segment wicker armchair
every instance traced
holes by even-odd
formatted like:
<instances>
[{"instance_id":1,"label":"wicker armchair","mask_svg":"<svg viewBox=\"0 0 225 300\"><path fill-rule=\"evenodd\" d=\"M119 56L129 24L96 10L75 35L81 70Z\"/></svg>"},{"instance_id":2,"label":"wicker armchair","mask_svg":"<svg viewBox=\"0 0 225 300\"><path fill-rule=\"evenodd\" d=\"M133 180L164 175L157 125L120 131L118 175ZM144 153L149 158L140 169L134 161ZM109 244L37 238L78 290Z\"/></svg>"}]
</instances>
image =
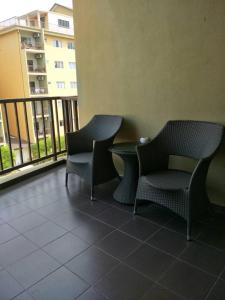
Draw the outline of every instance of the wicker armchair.
<instances>
[{"instance_id":1,"label":"wicker armchair","mask_svg":"<svg viewBox=\"0 0 225 300\"><path fill-rule=\"evenodd\" d=\"M94 186L108 181L118 176L118 174L114 166L112 159L112 153L107 150L112 145L114 138L122 125L122 117L110 115L95 115L88 124L77 132L67 133L67 150L68 154L67 156L66 173L65 184L68 185L68 173L74 173L85 179L91 185L91 200L94 200Z\"/></svg>"},{"instance_id":2,"label":"wicker armchair","mask_svg":"<svg viewBox=\"0 0 225 300\"><path fill-rule=\"evenodd\" d=\"M191 221L208 209L209 200L207 195L206 186L206 179L209 166L212 159L222 140L224 127L220 124L198 121L169 121L160 132L150 143L138 146L137 151L139 163L139 178L134 209L134 214L137 213L138 199L148 200L168 208L185 219L187 222L187 240L191 240ZM169 155L174 155L188 157L197 160L197 164L192 174L181 170L169 169Z\"/></svg>"}]
</instances>

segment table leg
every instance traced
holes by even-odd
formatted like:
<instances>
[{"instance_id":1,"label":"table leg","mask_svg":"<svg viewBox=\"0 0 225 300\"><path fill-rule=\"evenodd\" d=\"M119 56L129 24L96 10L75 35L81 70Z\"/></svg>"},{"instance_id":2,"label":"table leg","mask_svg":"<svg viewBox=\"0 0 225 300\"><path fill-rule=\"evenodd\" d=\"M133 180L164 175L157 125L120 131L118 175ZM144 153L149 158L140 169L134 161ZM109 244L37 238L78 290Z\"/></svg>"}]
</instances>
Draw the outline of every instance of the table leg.
<instances>
[{"instance_id":1,"label":"table leg","mask_svg":"<svg viewBox=\"0 0 225 300\"><path fill-rule=\"evenodd\" d=\"M135 156L125 156L127 157L122 157L124 162L124 175L120 183L115 191L113 195L115 200L121 203L128 204L133 204L136 196L136 192L138 180L138 164L137 157Z\"/></svg>"}]
</instances>

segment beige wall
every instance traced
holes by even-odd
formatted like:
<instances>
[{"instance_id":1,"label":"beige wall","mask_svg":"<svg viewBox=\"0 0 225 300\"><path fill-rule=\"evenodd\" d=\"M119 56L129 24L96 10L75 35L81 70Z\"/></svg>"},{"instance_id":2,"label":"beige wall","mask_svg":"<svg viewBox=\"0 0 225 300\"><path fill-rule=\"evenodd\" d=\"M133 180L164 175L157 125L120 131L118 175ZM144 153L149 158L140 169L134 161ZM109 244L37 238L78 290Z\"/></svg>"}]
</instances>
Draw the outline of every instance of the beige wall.
<instances>
[{"instance_id":1,"label":"beige wall","mask_svg":"<svg viewBox=\"0 0 225 300\"><path fill-rule=\"evenodd\" d=\"M74 39L71 35L71 38L66 38L62 36L52 35L45 34L46 41L45 44L45 54L47 74L48 82L51 82L48 86L48 90L49 96L72 96L77 95L77 89L71 88L70 86L70 82L77 82L76 73L76 69L69 69L69 62L76 62L75 55L75 51L67 47L68 42L74 42ZM53 47L53 40L58 40L62 42L62 48ZM57 88L56 83L57 81L61 81L65 83L65 88L61 89ZM55 61L62 61L64 66L63 68L55 68Z\"/></svg>"},{"instance_id":2,"label":"beige wall","mask_svg":"<svg viewBox=\"0 0 225 300\"><path fill-rule=\"evenodd\" d=\"M225 124L225 1L221 0L159 0L74 0L76 48L78 70L80 117L81 125L87 122L94 113L107 113L124 115L126 122L121 136L125 139L136 138L140 136L148 136L153 137L165 123L168 119L193 119L214 121ZM221 151L217 158L213 163L210 169L208 187L212 201L225 205L225 154Z\"/></svg>"},{"instance_id":3,"label":"beige wall","mask_svg":"<svg viewBox=\"0 0 225 300\"><path fill-rule=\"evenodd\" d=\"M25 92L23 82L23 78L21 75L23 68L21 61L20 38L19 30L15 30L0 36L0 64L1 68L0 77L0 98L10 98L25 97Z\"/></svg>"}]
</instances>

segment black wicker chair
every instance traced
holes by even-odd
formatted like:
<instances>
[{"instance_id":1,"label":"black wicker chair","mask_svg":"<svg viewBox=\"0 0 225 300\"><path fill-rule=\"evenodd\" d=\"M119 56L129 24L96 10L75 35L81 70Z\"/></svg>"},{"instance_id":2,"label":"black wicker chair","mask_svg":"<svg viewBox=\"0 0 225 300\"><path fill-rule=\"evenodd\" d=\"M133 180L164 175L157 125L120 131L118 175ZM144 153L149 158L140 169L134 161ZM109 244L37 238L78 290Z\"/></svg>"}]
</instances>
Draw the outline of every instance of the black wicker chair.
<instances>
[{"instance_id":1,"label":"black wicker chair","mask_svg":"<svg viewBox=\"0 0 225 300\"><path fill-rule=\"evenodd\" d=\"M94 186L108 181L118 176L118 174L114 166L112 159L112 153L107 150L112 145L114 138L122 125L122 117L110 115L95 115L88 124L77 132L67 133L67 150L68 154L67 156L66 173L65 184L68 184L68 173L74 173L85 179L91 185L91 200L94 200Z\"/></svg>"},{"instance_id":2,"label":"black wicker chair","mask_svg":"<svg viewBox=\"0 0 225 300\"><path fill-rule=\"evenodd\" d=\"M140 199L151 201L168 208L185 219L187 222L187 240L191 240L191 224L192 220L207 210L209 202L206 189L206 179L209 166L213 156L221 143L224 127L220 124L198 121L187 121L169 121L155 138L149 143L137 146L137 151L139 163L139 178L134 209L134 214L137 213L137 206ZM197 163L193 173L173 169L169 169L169 155L183 156L195 159Z\"/></svg>"}]
</instances>

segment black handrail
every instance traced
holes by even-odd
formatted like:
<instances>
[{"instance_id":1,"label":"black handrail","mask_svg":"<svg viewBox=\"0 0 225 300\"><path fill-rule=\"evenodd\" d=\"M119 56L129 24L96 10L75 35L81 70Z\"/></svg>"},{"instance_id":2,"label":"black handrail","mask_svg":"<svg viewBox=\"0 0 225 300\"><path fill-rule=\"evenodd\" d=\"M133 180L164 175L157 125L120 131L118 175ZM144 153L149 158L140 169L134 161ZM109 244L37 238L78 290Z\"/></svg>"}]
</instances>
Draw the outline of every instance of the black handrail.
<instances>
[{"instance_id":1,"label":"black handrail","mask_svg":"<svg viewBox=\"0 0 225 300\"><path fill-rule=\"evenodd\" d=\"M1 147L5 145L0 145L0 175L2 175L29 165L36 164L48 159L57 160L60 155L65 154L66 150L66 132L70 132L78 129L78 111L77 96L71 96L63 97L58 96L54 97L35 97L27 98L5 99L0 99L0 105L2 109L2 116L6 139L6 143L8 150L8 157L7 166L5 166ZM41 109L41 114L37 114L37 105L40 105ZM48 111L44 112L44 104L48 103ZM18 154L16 158L16 151L19 150ZM63 126L62 130L59 129Z\"/></svg>"}]
</instances>

